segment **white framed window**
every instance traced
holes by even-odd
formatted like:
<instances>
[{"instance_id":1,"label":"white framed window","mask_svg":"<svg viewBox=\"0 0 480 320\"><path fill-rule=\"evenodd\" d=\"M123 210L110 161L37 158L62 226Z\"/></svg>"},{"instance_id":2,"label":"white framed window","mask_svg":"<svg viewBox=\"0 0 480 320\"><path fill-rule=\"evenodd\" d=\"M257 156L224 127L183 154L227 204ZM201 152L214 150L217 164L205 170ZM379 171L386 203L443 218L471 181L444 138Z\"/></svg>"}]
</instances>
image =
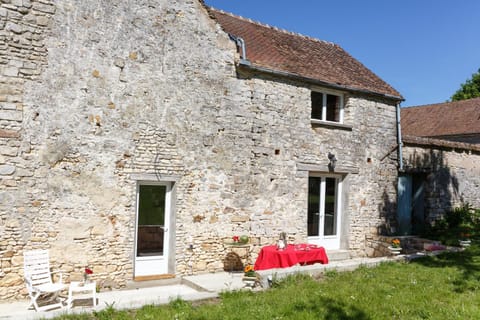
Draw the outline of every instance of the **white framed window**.
<instances>
[{"instance_id":1,"label":"white framed window","mask_svg":"<svg viewBox=\"0 0 480 320\"><path fill-rule=\"evenodd\" d=\"M343 123L344 113L344 99L342 94L334 92L322 91L311 91L311 116L312 122L319 121L326 122L330 122Z\"/></svg>"}]
</instances>

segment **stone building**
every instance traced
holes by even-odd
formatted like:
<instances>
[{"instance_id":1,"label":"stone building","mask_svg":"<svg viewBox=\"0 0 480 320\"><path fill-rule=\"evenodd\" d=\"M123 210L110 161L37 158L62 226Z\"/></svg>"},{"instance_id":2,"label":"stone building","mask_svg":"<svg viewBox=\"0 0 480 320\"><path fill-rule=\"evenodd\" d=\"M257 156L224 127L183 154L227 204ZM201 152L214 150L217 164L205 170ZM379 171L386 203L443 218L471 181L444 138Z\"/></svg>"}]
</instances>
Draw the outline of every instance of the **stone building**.
<instances>
[{"instance_id":1,"label":"stone building","mask_svg":"<svg viewBox=\"0 0 480 320\"><path fill-rule=\"evenodd\" d=\"M480 140L480 128L478 119L480 115L480 98L468 100L414 107L402 108L401 113L401 122L403 147L402 151L403 159L399 175L399 194L397 223L402 234L420 234L425 227L455 208L468 204L476 208L480 208L480 148L478 144Z\"/></svg>"},{"instance_id":2,"label":"stone building","mask_svg":"<svg viewBox=\"0 0 480 320\"><path fill-rule=\"evenodd\" d=\"M401 112L402 122L402 131L405 135L445 140L468 143L480 144L480 98L474 98L472 99L419 106L403 108Z\"/></svg>"},{"instance_id":3,"label":"stone building","mask_svg":"<svg viewBox=\"0 0 480 320\"><path fill-rule=\"evenodd\" d=\"M286 232L290 241L318 243L330 250L348 250L352 256L377 255L375 244L379 231L394 220L396 206L397 146L396 112L402 96L337 45L281 30L207 8L198 0L93 1L3 0L0 7L0 299L15 299L26 295L22 274L23 250L49 248L53 263L66 272L66 281L80 278L86 265L94 271L92 277L102 287L122 288L129 281L225 270L231 251L244 262L253 261L261 246L273 243L281 232ZM232 249L231 238L236 235L249 235L249 244Z\"/></svg>"}]
</instances>

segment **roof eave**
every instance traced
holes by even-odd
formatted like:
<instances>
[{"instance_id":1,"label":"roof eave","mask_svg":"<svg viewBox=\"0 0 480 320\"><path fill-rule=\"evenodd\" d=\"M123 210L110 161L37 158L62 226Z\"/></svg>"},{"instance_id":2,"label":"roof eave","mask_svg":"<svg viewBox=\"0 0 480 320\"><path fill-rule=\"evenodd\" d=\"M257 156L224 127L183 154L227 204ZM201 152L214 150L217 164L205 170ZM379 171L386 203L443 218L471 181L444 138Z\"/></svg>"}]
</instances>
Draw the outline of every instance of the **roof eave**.
<instances>
[{"instance_id":1,"label":"roof eave","mask_svg":"<svg viewBox=\"0 0 480 320\"><path fill-rule=\"evenodd\" d=\"M442 139L438 139L427 137L422 137L411 135L402 135L402 142L405 144L410 145L427 146L448 148L464 150L480 152L480 146L476 144L461 142L451 141Z\"/></svg>"},{"instance_id":2,"label":"roof eave","mask_svg":"<svg viewBox=\"0 0 480 320\"><path fill-rule=\"evenodd\" d=\"M333 89L366 94L377 96L384 98L390 99L399 102L406 100L401 96L397 96L373 91L364 89L361 89L344 85L341 85L303 76L281 70L277 70L253 64L248 60L244 59L240 59L238 66L243 68L276 76L284 77L316 85L322 86Z\"/></svg>"}]
</instances>

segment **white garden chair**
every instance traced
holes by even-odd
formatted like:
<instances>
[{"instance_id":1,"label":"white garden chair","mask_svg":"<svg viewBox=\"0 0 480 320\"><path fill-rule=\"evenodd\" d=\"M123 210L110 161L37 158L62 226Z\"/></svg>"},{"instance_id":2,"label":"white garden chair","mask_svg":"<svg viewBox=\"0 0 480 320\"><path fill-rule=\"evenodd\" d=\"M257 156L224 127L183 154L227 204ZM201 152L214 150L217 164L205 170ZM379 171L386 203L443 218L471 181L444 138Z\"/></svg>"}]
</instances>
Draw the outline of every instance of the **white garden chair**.
<instances>
[{"instance_id":1,"label":"white garden chair","mask_svg":"<svg viewBox=\"0 0 480 320\"><path fill-rule=\"evenodd\" d=\"M60 301L58 295L67 286L62 283L62 274L58 272L51 272L49 261L49 254L47 250L24 251L24 275L29 295L36 311L41 311L63 307L62 301ZM52 277L53 273L59 273L59 282L54 283ZM40 301L42 305L39 305Z\"/></svg>"}]
</instances>

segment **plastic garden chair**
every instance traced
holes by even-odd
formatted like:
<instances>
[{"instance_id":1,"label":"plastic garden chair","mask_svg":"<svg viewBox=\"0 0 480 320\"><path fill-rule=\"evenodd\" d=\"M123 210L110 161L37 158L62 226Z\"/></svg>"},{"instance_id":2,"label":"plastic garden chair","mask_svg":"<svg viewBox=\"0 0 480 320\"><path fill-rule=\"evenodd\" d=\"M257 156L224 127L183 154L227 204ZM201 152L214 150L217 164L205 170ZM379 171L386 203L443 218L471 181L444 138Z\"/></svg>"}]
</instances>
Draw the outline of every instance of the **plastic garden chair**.
<instances>
[{"instance_id":1,"label":"plastic garden chair","mask_svg":"<svg viewBox=\"0 0 480 320\"><path fill-rule=\"evenodd\" d=\"M32 302L30 306L33 305L36 311L43 311L56 308L61 308L64 306L58 296L63 289L65 289L66 285L62 283L62 275L59 271L55 272L51 272L49 261L49 254L48 250L24 251L24 275L28 292ZM59 273L59 282L54 283L51 276L55 273ZM40 302L43 305L39 305Z\"/></svg>"}]
</instances>

